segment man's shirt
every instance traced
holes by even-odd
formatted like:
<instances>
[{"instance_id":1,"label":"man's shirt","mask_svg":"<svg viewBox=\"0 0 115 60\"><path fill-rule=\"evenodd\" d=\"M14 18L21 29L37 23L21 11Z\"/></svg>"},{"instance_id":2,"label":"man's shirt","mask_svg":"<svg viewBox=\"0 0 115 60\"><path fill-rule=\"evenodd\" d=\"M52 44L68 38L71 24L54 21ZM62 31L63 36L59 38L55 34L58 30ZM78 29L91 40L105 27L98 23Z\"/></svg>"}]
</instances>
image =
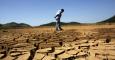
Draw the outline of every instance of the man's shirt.
<instances>
[{"instance_id":1,"label":"man's shirt","mask_svg":"<svg viewBox=\"0 0 115 60\"><path fill-rule=\"evenodd\" d=\"M58 10L56 14L56 20L60 20L62 13L61 15L61 10Z\"/></svg>"},{"instance_id":2,"label":"man's shirt","mask_svg":"<svg viewBox=\"0 0 115 60\"><path fill-rule=\"evenodd\" d=\"M61 10L58 10L56 14L57 15L61 13Z\"/></svg>"}]
</instances>

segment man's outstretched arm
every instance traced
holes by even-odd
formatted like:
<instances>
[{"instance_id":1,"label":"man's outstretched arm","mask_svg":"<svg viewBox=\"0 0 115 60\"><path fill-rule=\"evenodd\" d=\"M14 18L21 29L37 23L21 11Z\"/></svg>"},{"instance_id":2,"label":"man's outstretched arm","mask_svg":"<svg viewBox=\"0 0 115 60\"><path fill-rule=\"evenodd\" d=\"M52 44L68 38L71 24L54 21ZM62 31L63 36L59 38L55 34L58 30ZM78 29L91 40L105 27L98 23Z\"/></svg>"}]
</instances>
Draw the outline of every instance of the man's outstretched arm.
<instances>
[{"instance_id":1,"label":"man's outstretched arm","mask_svg":"<svg viewBox=\"0 0 115 60\"><path fill-rule=\"evenodd\" d=\"M58 14L54 17L55 19L58 15Z\"/></svg>"}]
</instances>

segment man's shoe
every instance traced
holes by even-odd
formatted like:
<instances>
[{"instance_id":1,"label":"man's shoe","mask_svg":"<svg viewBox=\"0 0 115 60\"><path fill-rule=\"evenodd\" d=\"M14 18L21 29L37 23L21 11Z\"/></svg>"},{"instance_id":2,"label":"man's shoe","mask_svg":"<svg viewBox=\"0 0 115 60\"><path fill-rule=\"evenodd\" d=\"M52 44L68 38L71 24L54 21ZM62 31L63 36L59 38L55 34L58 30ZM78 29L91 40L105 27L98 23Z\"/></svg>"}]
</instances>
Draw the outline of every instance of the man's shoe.
<instances>
[{"instance_id":1,"label":"man's shoe","mask_svg":"<svg viewBox=\"0 0 115 60\"><path fill-rule=\"evenodd\" d=\"M62 31L63 31L63 29L59 29Z\"/></svg>"}]
</instances>

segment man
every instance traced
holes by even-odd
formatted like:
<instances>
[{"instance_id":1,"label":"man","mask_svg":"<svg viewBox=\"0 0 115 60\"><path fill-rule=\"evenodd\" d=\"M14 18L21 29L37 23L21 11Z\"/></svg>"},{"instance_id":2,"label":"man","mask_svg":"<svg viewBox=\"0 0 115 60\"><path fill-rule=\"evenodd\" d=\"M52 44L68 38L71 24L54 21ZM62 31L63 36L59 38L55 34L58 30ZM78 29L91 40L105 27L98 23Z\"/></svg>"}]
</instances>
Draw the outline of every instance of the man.
<instances>
[{"instance_id":1,"label":"man","mask_svg":"<svg viewBox=\"0 0 115 60\"><path fill-rule=\"evenodd\" d=\"M61 10L57 10L59 11L57 12L55 17L54 17L56 20L56 31L61 31L62 30L60 22L60 17L61 19L62 14L64 11L64 9L59 9Z\"/></svg>"}]
</instances>

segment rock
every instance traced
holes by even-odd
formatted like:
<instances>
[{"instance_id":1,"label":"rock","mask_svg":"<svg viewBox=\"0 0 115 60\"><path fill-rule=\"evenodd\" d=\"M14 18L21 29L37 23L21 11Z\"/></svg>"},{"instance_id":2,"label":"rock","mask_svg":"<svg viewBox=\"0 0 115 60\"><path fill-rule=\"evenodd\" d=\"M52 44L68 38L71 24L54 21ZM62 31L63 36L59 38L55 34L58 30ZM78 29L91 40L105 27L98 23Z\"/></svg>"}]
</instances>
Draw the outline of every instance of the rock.
<instances>
[{"instance_id":1,"label":"rock","mask_svg":"<svg viewBox=\"0 0 115 60\"><path fill-rule=\"evenodd\" d=\"M89 49L90 48L90 44L88 43L84 43L86 44L82 44L78 47L80 48Z\"/></svg>"},{"instance_id":2,"label":"rock","mask_svg":"<svg viewBox=\"0 0 115 60\"><path fill-rule=\"evenodd\" d=\"M72 50L65 52L71 55L77 55L79 53L79 49L78 51L76 50Z\"/></svg>"},{"instance_id":3,"label":"rock","mask_svg":"<svg viewBox=\"0 0 115 60\"><path fill-rule=\"evenodd\" d=\"M42 60L45 56L45 54L37 53L36 53L33 59L34 60Z\"/></svg>"},{"instance_id":4,"label":"rock","mask_svg":"<svg viewBox=\"0 0 115 60\"><path fill-rule=\"evenodd\" d=\"M0 59L3 58L4 54L0 54Z\"/></svg>"},{"instance_id":5,"label":"rock","mask_svg":"<svg viewBox=\"0 0 115 60\"><path fill-rule=\"evenodd\" d=\"M87 53L81 52L80 51L77 55L77 57L86 57L87 55Z\"/></svg>"},{"instance_id":6,"label":"rock","mask_svg":"<svg viewBox=\"0 0 115 60\"><path fill-rule=\"evenodd\" d=\"M108 56L107 56L109 60L115 60L115 56L110 56L112 55Z\"/></svg>"},{"instance_id":7,"label":"rock","mask_svg":"<svg viewBox=\"0 0 115 60\"><path fill-rule=\"evenodd\" d=\"M52 53L47 54L51 56L52 56L56 58L57 58L57 56L65 52L64 50L56 50Z\"/></svg>"},{"instance_id":8,"label":"rock","mask_svg":"<svg viewBox=\"0 0 115 60\"><path fill-rule=\"evenodd\" d=\"M72 55L70 55L66 53L62 53L64 54L58 55L58 59L61 60L69 59L70 58L74 56Z\"/></svg>"},{"instance_id":9,"label":"rock","mask_svg":"<svg viewBox=\"0 0 115 60\"><path fill-rule=\"evenodd\" d=\"M15 57L23 54L19 52L15 52L17 53L11 53L10 56Z\"/></svg>"},{"instance_id":10,"label":"rock","mask_svg":"<svg viewBox=\"0 0 115 60\"><path fill-rule=\"evenodd\" d=\"M35 52L39 53L44 53L45 54L51 51L51 48L43 48L45 49L40 49Z\"/></svg>"},{"instance_id":11,"label":"rock","mask_svg":"<svg viewBox=\"0 0 115 60\"><path fill-rule=\"evenodd\" d=\"M30 55L29 51L28 53L18 56L19 57L15 60L28 60L28 59Z\"/></svg>"},{"instance_id":12,"label":"rock","mask_svg":"<svg viewBox=\"0 0 115 60\"><path fill-rule=\"evenodd\" d=\"M106 40L105 42L108 43L111 41L111 37L109 35L108 37L107 35Z\"/></svg>"},{"instance_id":13,"label":"rock","mask_svg":"<svg viewBox=\"0 0 115 60\"><path fill-rule=\"evenodd\" d=\"M16 58L14 57L8 56L4 58L2 59L4 60L14 60Z\"/></svg>"},{"instance_id":14,"label":"rock","mask_svg":"<svg viewBox=\"0 0 115 60\"><path fill-rule=\"evenodd\" d=\"M57 47L54 49L61 50L65 50L66 51L74 49L74 47Z\"/></svg>"},{"instance_id":15,"label":"rock","mask_svg":"<svg viewBox=\"0 0 115 60\"><path fill-rule=\"evenodd\" d=\"M46 56L41 60L56 60L54 57L50 56Z\"/></svg>"}]
</instances>

